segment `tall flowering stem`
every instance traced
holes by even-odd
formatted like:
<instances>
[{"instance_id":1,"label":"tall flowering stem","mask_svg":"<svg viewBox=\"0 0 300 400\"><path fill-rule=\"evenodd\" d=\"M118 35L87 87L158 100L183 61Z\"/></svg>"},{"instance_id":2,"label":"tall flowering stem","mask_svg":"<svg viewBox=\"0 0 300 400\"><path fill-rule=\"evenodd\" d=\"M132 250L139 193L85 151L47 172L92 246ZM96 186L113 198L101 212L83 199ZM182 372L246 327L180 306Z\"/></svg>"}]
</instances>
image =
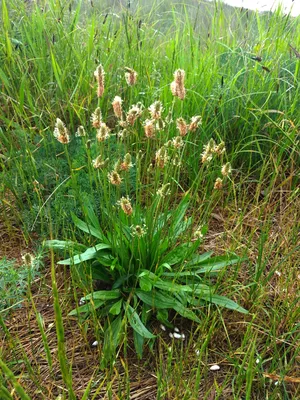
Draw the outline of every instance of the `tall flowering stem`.
<instances>
[{"instance_id":1,"label":"tall flowering stem","mask_svg":"<svg viewBox=\"0 0 300 400\"><path fill-rule=\"evenodd\" d=\"M97 81L97 95L99 98L103 96L104 91L104 87L105 73L102 65L100 64L96 69L94 72L94 75Z\"/></svg>"}]
</instances>

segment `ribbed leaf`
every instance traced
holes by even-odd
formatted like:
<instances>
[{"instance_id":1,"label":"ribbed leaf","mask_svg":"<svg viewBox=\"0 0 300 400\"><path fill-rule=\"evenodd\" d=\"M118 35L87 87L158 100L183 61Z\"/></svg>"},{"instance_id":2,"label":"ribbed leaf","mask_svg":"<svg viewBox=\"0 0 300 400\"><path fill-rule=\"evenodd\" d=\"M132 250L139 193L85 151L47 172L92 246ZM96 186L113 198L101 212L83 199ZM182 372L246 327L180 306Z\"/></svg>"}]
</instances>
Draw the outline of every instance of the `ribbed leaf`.
<instances>
[{"instance_id":1,"label":"ribbed leaf","mask_svg":"<svg viewBox=\"0 0 300 400\"><path fill-rule=\"evenodd\" d=\"M146 304L147 304L152 307L159 309L165 309L173 308L177 303L175 299L174 299L166 293L157 291L148 292L141 290L136 290L136 295Z\"/></svg>"},{"instance_id":2,"label":"ribbed leaf","mask_svg":"<svg viewBox=\"0 0 300 400\"><path fill-rule=\"evenodd\" d=\"M135 331L140 335L145 338L151 339L157 337L151 333L145 326L136 312L130 305L127 306L125 306L126 315L129 323L134 330Z\"/></svg>"},{"instance_id":3,"label":"ribbed leaf","mask_svg":"<svg viewBox=\"0 0 300 400\"><path fill-rule=\"evenodd\" d=\"M68 313L69 316L76 315L81 313L90 312L98 308L105 303L101 300L96 300L92 303L88 303L77 308Z\"/></svg>"},{"instance_id":4,"label":"ribbed leaf","mask_svg":"<svg viewBox=\"0 0 300 400\"><path fill-rule=\"evenodd\" d=\"M109 300L118 299L121 295L120 291L117 289L113 290L103 290L94 292L87 295L88 296L83 297L84 300L90 300L91 298L94 300L102 300L106 301Z\"/></svg>"},{"instance_id":5,"label":"ribbed leaf","mask_svg":"<svg viewBox=\"0 0 300 400\"><path fill-rule=\"evenodd\" d=\"M200 297L204 300L217 305L240 312L245 314L249 312L232 300L227 298L227 297L215 294L210 294L212 295L203 295Z\"/></svg>"},{"instance_id":6,"label":"ribbed leaf","mask_svg":"<svg viewBox=\"0 0 300 400\"><path fill-rule=\"evenodd\" d=\"M90 260L96 257L98 251L105 249L111 248L111 246L107 244L101 243L89 248L85 251L86 252L74 256L68 259L63 260L58 262L58 264L63 265L69 265L73 264L75 265L85 261Z\"/></svg>"}]
</instances>

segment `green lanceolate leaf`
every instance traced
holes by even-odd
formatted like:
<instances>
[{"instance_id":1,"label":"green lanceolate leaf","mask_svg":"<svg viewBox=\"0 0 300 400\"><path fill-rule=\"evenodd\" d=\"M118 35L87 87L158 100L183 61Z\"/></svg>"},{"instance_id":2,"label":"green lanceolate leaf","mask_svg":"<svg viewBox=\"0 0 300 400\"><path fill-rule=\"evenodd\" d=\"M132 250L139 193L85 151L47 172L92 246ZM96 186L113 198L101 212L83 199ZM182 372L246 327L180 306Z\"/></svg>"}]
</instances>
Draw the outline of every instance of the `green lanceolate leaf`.
<instances>
[{"instance_id":1,"label":"green lanceolate leaf","mask_svg":"<svg viewBox=\"0 0 300 400\"><path fill-rule=\"evenodd\" d=\"M189 243L184 243L176 247L167 254L161 261L162 264L166 263L170 265L173 265L178 263L183 262L187 254L188 250L191 246L191 244Z\"/></svg>"},{"instance_id":2,"label":"green lanceolate leaf","mask_svg":"<svg viewBox=\"0 0 300 400\"><path fill-rule=\"evenodd\" d=\"M73 213L72 214L72 219L76 226L81 230L92 235L93 236L101 240L106 241L106 239L101 231L93 226L88 224L81 220Z\"/></svg>"},{"instance_id":3,"label":"green lanceolate leaf","mask_svg":"<svg viewBox=\"0 0 300 400\"><path fill-rule=\"evenodd\" d=\"M109 324L105 332L104 337L103 352L103 356L101 362L101 368L105 368L110 361L114 358L116 349L120 342L122 330L122 321L123 323L122 315L119 315L118 317L111 322L109 322Z\"/></svg>"},{"instance_id":4,"label":"green lanceolate leaf","mask_svg":"<svg viewBox=\"0 0 300 400\"><path fill-rule=\"evenodd\" d=\"M143 336L139 334L136 330L133 331L134 337L134 343L135 349L140 360L142 358L143 352L144 341L145 341Z\"/></svg>"},{"instance_id":5,"label":"green lanceolate leaf","mask_svg":"<svg viewBox=\"0 0 300 400\"><path fill-rule=\"evenodd\" d=\"M164 292L154 291L150 292L141 290L136 290L135 294L146 304L154 308L161 309L168 309L173 308L177 304L176 300Z\"/></svg>"},{"instance_id":6,"label":"green lanceolate leaf","mask_svg":"<svg viewBox=\"0 0 300 400\"><path fill-rule=\"evenodd\" d=\"M120 301L115 302L112 306L109 311L110 314L115 315L119 315L120 313L123 302L123 299L118 300Z\"/></svg>"},{"instance_id":7,"label":"green lanceolate leaf","mask_svg":"<svg viewBox=\"0 0 300 400\"><path fill-rule=\"evenodd\" d=\"M126 306L124 305L127 318L129 323L134 330L135 331L143 337L146 338L151 339L157 337L151 333L145 326L142 322L140 318L134 309L129 305Z\"/></svg>"},{"instance_id":8,"label":"green lanceolate leaf","mask_svg":"<svg viewBox=\"0 0 300 400\"><path fill-rule=\"evenodd\" d=\"M66 251L73 250L79 250L83 251L87 249L87 246L71 241L53 240L49 240L45 241L45 246L51 248L55 250L68 250Z\"/></svg>"},{"instance_id":9,"label":"green lanceolate leaf","mask_svg":"<svg viewBox=\"0 0 300 400\"><path fill-rule=\"evenodd\" d=\"M147 292L151 291L152 289L153 284L152 283L150 279L146 276L142 276L141 278L140 276L139 282L141 289Z\"/></svg>"},{"instance_id":10,"label":"green lanceolate leaf","mask_svg":"<svg viewBox=\"0 0 300 400\"><path fill-rule=\"evenodd\" d=\"M81 299L84 300L91 300L89 299L98 300L102 300L104 301L116 299L120 298L121 294L121 292L117 289L113 290L109 290L105 291L105 290L98 291L91 293Z\"/></svg>"},{"instance_id":11,"label":"green lanceolate leaf","mask_svg":"<svg viewBox=\"0 0 300 400\"><path fill-rule=\"evenodd\" d=\"M88 312L89 313L93 310L97 309L98 308L105 303L101 300L96 300L92 303L89 303L81 306L71 311L68 315L70 316Z\"/></svg>"},{"instance_id":12,"label":"green lanceolate leaf","mask_svg":"<svg viewBox=\"0 0 300 400\"><path fill-rule=\"evenodd\" d=\"M63 260L58 262L58 264L63 265L69 265L73 264L75 265L85 261L90 260L96 257L97 256L97 252L104 249L109 249L111 246L107 244L101 243L87 249L85 252L74 256L68 259Z\"/></svg>"},{"instance_id":13,"label":"green lanceolate leaf","mask_svg":"<svg viewBox=\"0 0 300 400\"><path fill-rule=\"evenodd\" d=\"M200 255L196 255L185 265L188 267L197 266L205 261L210 258L213 253L214 252L207 252Z\"/></svg>"},{"instance_id":14,"label":"green lanceolate leaf","mask_svg":"<svg viewBox=\"0 0 300 400\"><path fill-rule=\"evenodd\" d=\"M194 312L186 307L185 307L180 303L178 301L175 307L173 307L176 312L185 318L189 319L198 323L202 322L201 321Z\"/></svg>"},{"instance_id":15,"label":"green lanceolate leaf","mask_svg":"<svg viewBox=\"0 0 300 400\"><path fill-rule=\"evenodd\" d=\"M219 295L215 294L210 294L212 295L202 295L201 298L202 299L209 302L226 308L243 313L248 313L248 311L242 307L232 300L224 296Z\"/></svg>"}]
</instances>

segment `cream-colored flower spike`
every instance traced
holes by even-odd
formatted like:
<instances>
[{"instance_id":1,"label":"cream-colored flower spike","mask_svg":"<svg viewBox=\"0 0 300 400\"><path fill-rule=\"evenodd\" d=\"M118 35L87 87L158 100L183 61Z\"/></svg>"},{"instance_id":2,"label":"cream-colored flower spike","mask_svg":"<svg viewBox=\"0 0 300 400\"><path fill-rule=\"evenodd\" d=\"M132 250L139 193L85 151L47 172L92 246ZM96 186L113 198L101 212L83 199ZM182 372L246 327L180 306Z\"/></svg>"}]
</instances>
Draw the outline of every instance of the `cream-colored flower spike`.
<instances>
[{"instance_id":1,"label":"cream-colored flower spike","mask_svg":"<svg viewBox=\"0 0 300 400\"><path fill-rule=\"evenodd\" d=\"M102 65L100 64L96 69L94 72L94 75L97 81L97 96L101 98L104 92L104 81L105 73Z\"/></svg>"},{"instance_id":2,"label":"cream-colored flower spike","mask_svg":"<svg viewBox=\"0 0 300 400\"><path fill-rule=\"evenodd\" d=\"M59 142L63 144L67 144L70 142L70 138L68 130L63 122L58 118L56 119L56 123L54 131L54 136Z\"/></svg>"}]
</instances>

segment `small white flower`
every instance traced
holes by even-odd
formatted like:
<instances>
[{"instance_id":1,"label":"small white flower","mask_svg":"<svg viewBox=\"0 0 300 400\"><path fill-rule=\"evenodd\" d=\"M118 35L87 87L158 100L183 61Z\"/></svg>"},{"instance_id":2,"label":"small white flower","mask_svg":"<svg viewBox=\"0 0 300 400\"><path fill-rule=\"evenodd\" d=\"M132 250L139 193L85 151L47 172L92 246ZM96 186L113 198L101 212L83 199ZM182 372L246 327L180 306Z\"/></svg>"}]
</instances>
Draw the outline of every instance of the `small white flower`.
<instances>
[{"instance_id":1,"label":"small white flower","mask_svg":"<svg viewBox=\"0 0 300 400\"><path fill-rule=\"evenodd\" d=\"M211 371L216 371L220 370L220 366L218 365L212 365L210 368Z\"/></svg>"},{"instance_id":2,"label":"small white flower","mask_svg":"<svg viewBox=\"0 0 300 400\"><path fill-rule=\"evenodd\" d=\"M98 346L98 341L94 341L92 344L93 348L94 347Z\"/></svg>"},{"instance_id":3,"label":"small white flower","mask_svg":"<svg viewBox=\"0 0 300 400\"><path fill-rule=\"evenodd\" d=\"M198 349L196 349L195 352L198 357L200 354L200 350Z\"/></svg>"},{"instance_id":4,"label":"small white flower","mask_svg":"<svg viewBox=\"0 0 300 400\"><path fill-rule=\"evenodd\" d=\"M280 277L281 276L281 272L276 270L275 273L276 275Z\"/></svg>"},{"instance_id":5,"label":"small white flower","mask_svg":"<svg viewBox=\"0 0 300 400\"><path fill-rule=\"evenodd\" d=\"M256 360L256 364L259 364L260 363L260 359L258 357Z\"/></svg>"},{"instance_id":6,"label":"small white flower","mask_svg":"<svg viewBox=\"0 0 300 400\"><path fill-rule=\"evenodd\" d=\"M166 331L166 327L165 326L161 324L160 327L163 331Z\"/></svg>"},{"instance_id":7,"label":"small white flower","mask_svg":"<svg viewBox=\"0 0 300 400\"><path fill-rule=\"evenodd\" d=\"M276 381L274 384L276 387L279 383L279 381Z\"/></svg>"},{"instance_id":8,"label":"small white flower","mask_svg":"<svg viewBox=\"0 0 300 400\"><path fill-rule=\"evenodd\" d=\"M85 299L83 298L81 298L79 302L79 305L84 305L85 303Z\"/></svg>"},{"instance_id":9,"label":"small white flower","mask_svg":"<svg viewBox=\"0 0 300 400\"><path fill-rule=\"evenodd\" d=\"M175 332L179 333L180 332L178 328L176 326L174 329Z\"/></svg>"},{"instance_id":10,"label":"small white flower","mask_svg":"<svg viewBox=\"0 0 300 400\"><path fill-rule=\"evenodd\" d=\"M173 333L169 333L169 337L172 338L174 337Z\"/></svg>"}]
</instances>

